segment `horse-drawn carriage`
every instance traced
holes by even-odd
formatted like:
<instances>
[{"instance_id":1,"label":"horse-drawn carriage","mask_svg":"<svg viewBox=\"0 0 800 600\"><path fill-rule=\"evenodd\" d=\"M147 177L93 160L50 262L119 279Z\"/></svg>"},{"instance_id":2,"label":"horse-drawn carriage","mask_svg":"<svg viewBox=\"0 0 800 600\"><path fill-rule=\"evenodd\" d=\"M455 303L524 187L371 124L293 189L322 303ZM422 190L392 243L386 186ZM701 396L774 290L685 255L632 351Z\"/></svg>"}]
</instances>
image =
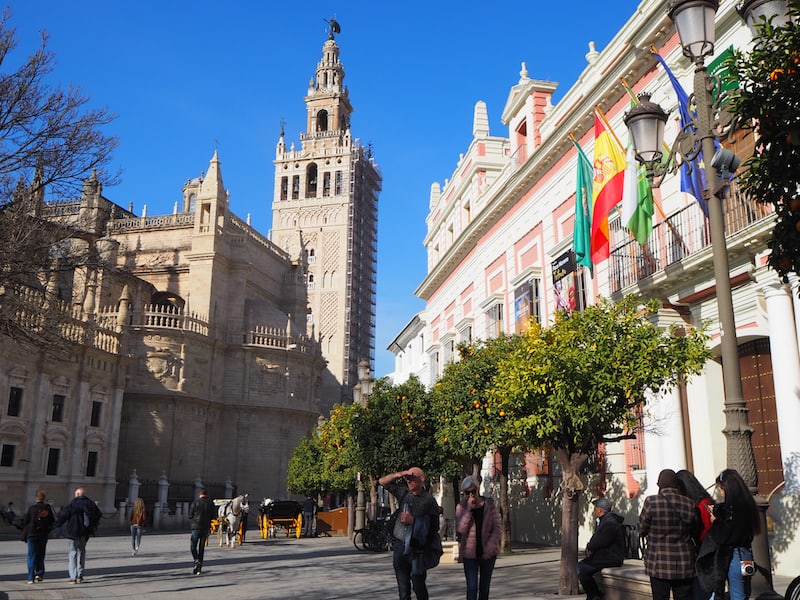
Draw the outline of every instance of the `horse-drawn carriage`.
<instances>
[{"instance_id":1,"label":"horse-drawn carriage","mask_svg":"<svg viewBox=\"0 0 800 600\"><path fill-rule=\"evenodd\" d=\"M273 501L269 499L265 499L259 507L258 520L258 524L262 539L277 536L277 529L281 527L285 528L287 538L294 531L296 538L300 538L302 530L302 506L299 502L293 501Z\"/></svg>"},{"instance_id":2,"label":"horse-drawn carriage","mask_svg":"<svg viewBox=\"0 0 800 600\"><path fill-rule=\"evenodd\" d=\"M225 545L234 546L234 541L240 545L243 543L245 527L244 519L246 519L249 506L247 494L231 499L214 499L213 501L217 509L217 518L211 520L210 534L219 533L219 546Z\"/></svg>"}]
</instances>

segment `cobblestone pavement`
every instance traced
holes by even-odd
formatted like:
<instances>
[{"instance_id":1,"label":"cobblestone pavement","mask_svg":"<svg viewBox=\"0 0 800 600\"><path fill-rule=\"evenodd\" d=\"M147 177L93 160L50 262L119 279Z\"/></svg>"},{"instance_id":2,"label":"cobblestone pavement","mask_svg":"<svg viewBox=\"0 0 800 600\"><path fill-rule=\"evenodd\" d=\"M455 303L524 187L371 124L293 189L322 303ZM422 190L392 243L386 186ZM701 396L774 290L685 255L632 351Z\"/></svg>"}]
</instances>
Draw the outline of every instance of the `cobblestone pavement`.
<instances>
[{"instance_id":1,"label":"cobblestone pavement","mask_svg":"<svg viewBox=\"0 0 800 600\"><path fill-rule=\"evenodd\" d=\"M85 583L74 585L67 582L67 541L61 538L51 539L47 548L46 573L43 583L26 584L26 545L4 534L0 543L0 600L105 598L122 600L130 598L196 598L333 600L356 598L398 598L390 553L358 552L348 539L339 537L299 539L280 537L262 541L252 530L245 544L232 549L219 547L216 537L212 537L206 551L202 575L193 576L188 533L145 533L139 553L132 557L128 535L102 535L88 541ZM557 597L559 558L557 548L519 550L498 559L492 583L492 600L533 600ZM444 562L427 575L432 600L463 600L465 591L462 565Z\"/></svg>"},{"instance_id":2,"label":"cobblestone pavement","mask_svg":"<svg viewBox=\"0 0 800 600\"><path fill-rule=\"evenodd\" d=\"M220 548L216 537L212 537L206 550L203 574L193 576L188 533L145 532L139 553L132 557L129 536L122 533L103 532L88 542L85 583L74 585L67 582L67 541L59 537L48 542L45 579L42 583L26 584L26 545L19 540L16 530L0 525L0 600L97 599L166 598L172 599L205 598L287 600L335 600L357 598L394 600L398 595L389 553L358 552L348 539L339 537L300 539L281 537L261 541L257 531L250 531L244 545L233 548ZM586 596L557 596L560 548L522 548L498 558L492 582L491 600L578 600ZM428 574L428 581L432 600L463 600L465 593L464 576L461 564L444 561ZM782 594L790 578L776 578L775 589Z\"/></svg>"}]
</instances>

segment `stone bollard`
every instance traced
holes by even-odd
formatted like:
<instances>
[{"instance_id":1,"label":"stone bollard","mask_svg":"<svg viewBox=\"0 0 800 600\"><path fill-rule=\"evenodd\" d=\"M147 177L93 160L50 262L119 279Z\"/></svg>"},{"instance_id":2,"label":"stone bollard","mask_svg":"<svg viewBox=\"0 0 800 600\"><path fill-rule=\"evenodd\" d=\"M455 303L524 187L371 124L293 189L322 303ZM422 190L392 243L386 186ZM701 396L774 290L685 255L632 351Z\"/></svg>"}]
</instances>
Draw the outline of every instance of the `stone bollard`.
<instances>
[{"instance_id":1,"label":"stone bollard","mask_svg":"<svg viewBox=\"0 0 800 600\"><path fill-rule=\"evenodd\" d=\"M127 516L127 502L121 501L119 504L117 513L119 522L118 524L121 528L125 528Z\"/></svg>"},{"instance_id":2,"label":"stone bollard","mask_svg":"<svg viewBox=\"0 0 800 600\"><path fill-rule=\"evenodd\" d=\"M157 502L154 506L153 513L153 527L156 531L161 529L161 521L162 515L161 504Z\"/></svg>"}]
</instances>

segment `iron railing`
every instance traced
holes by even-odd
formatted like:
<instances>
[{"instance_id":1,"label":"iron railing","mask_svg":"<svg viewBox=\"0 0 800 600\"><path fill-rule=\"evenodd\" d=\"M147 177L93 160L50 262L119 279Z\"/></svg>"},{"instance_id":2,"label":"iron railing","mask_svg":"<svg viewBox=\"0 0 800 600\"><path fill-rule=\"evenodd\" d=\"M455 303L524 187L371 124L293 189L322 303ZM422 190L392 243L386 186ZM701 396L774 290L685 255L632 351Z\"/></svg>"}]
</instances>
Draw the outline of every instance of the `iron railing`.
<instances>
[{"instance_id":1,"label":"iron railing","mask_svg":"<svg viewBox=\"0 0 800 600\"><path fill-rule=\"evenodd\" d=\"M695 202L672 214L655 226L646 244L639 245L618 218L609 223L612 240L618 240L618 245L610 252L609 265L609 282L611 293L618 292L691 255L710 247L711 241L709 223L699 204ZM759 203L742 193L735 181L730 184L729 192L723 203L726 236L730 237L756 223L772 217L774 210L771 205Z\"/></svg>"}]
</instances>

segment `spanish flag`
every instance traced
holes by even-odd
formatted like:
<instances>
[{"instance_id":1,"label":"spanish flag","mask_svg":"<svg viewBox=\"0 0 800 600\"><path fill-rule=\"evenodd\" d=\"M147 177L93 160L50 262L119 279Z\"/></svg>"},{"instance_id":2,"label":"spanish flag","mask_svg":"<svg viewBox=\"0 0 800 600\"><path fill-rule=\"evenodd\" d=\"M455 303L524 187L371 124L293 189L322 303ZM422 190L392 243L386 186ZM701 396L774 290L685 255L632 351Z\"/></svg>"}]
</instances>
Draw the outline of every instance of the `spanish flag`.
<instances>
[{"instance_id":1,"label":"spanish flag","mask_svg":"<svg viewBox=\"0 0 800 600\"><path fill-rule=\"evenodd\" d=\"M608 213L622 200L626 158L622 150L612 137L601 119L595 114L594 176L592 189L593 199L593 213L591 223L591 262L596 265L609 258L609 238Z\"/></svg>"}]
</instances>

